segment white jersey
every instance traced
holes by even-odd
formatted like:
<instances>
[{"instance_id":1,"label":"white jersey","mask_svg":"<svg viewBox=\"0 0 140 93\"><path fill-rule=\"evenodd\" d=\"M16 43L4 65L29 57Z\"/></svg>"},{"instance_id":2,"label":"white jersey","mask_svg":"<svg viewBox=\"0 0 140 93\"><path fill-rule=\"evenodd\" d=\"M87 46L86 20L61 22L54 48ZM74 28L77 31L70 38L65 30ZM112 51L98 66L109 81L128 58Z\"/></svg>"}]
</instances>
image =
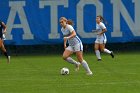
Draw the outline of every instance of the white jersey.
<instances>
[{"instance_id":1,"label":"white jersey","mask_svg":"<svg viewBox=\"0 0 140 93\"><path fill-rule=\"evenodd\" d=\"M103 35L97 35L96 40L95 42L98 43L106 43L107 40L106 37L105 33L101 34ZM96 24L96 28L97 32L98 33L102 32L103 29L106 29L105 25L103 25L105 24L101 22L98 24Z\"/></svg>"},{"instance_id":2,"label":"white jersey","mask_svg":"<svg viewBox=\"0 0 140 93\"><path fill-rule=\"evenodd\" d=\"M96 24L96 29L98 32L97 33L103 32L101 31L104 29L106 29L105 25L103 25L105 24L101 22L98 24ZM101 34L103 35L97 35L98 40L99 39L103 37L106 37L105 33Z\"/></svg>"},{"instance_id":3,"label":"white jersey","mask_svg":"<svg viewBox=\"0 0 140 93\"><path fill-rule=\"evenodd\" d=\"M67 23L66 28L63 28L62 26L61 30L64 37L67 37L71 35L72 31L74 31L74 29L70 24L69 26ZM75 37L68 39L68 42L70 46L73 46L77 44L82 43L78 36L76 35Z\"/></svg>"}]
</instances>

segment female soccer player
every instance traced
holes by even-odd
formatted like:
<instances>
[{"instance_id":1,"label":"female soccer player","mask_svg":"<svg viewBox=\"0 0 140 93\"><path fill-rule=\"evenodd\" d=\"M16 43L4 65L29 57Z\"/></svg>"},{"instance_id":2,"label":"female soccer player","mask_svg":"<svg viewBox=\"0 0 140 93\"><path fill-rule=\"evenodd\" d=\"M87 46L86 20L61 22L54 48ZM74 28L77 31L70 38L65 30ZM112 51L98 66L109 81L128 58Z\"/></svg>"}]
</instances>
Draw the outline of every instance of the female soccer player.
<instances>
[{"instance_id":1,"label":"female soccer player","mask_svg":"<svg viewBox=\"0 0 140 93\"><path fill-rule=\"evenodd\" d=\"M93 30L94 33L94 31L97 32L97 36L95 42L95 46L94 47L95 51L98 61L101 61L100 51L98 50L102 50L101 51L109 54L113 57L111 58L114 58L114 56L113 52L105 48L105 43L106 45L107 39L105 33L107 30L103 22L102 21L104 20L102 16L100 16L100 15L96 17L96 30Z\"/></svg>"},{"instance_id":2,"label":"female soccer player","mask_svg":"<svg viewBox=\"0 0 140 93\"><path fill-rule=\"evenodd\" d=\"M87 73L87 75L92 75L92 72L89 67L87 63L83 58L83 46L81 41L78 36L77 36L75 31L73 27L72 28L73 22L71 20L67 20L65 17L61 17L60 20L60 25L62 26L61 30L64 37L63 40L64 38L64 48L65 50L63 54L63 59L68 62L75 65L76 66L76 70L79 70L80 62L85 69ZM79 62L77 62L69 56L75 52L77 57L77 58ZM68 40L69 45L67 48L66 44Z\"/></svg>"},{"instance_id":3,"label":"female soccer player","mask_svg":"<svg viewBox=\"0 0 140 93\"><path fill-rule=\"evenodd\" d=\"M7 27L6 26L4 23L5 22L0 21L0 47L2 50L4 54L7 58L7 63L10 63L10 57L7 52L4 46L3 40L3 36L6 32Z\"/></svg>"}]
</instances>

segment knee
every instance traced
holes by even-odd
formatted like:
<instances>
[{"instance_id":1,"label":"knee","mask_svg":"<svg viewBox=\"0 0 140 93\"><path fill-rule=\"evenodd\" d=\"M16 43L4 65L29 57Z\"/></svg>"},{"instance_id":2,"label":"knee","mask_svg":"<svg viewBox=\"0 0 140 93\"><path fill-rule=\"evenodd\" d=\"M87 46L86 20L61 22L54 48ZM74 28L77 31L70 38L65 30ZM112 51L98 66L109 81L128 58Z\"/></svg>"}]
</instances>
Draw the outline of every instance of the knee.
<instances>
[{"instance_id":1,"label":"knee","mask_svg":"<svg viewBox=\"0 0 140 93\"><path fill-rule=\"evenodd\" d=\"M104 48L103 48L99 50L103 51L101 52L104 52Z\"/></svg>"},{"instance_id":2,"label":"knee","mask_svg":"<svg viewBox=\"0 0 140 93\"><path fill-rule=\"evenodd\" d=\"M99 50L99 48L98 47L94 47L94 50Z\"/></svg>"},{"instance_id":3,"label":"knee","mask_svg":"<svg viewBox=\"0 0 140 93\"><path fill-rule=\"evenodd\" d=\"M97 48L94 49L95 51L100 49Z\"/></svg>"},{"instance_id":4,"label":"knee","mask_svg":"<svg viewBox=\"0 0 140 93\"><path fill-rule=\"evenodd\" d=\"M68 57L64 55L62 56L63 60L66 60Z\"/></svg>"},{"instance_id":5,"label":"knee","mask_svg":"<svg viewBox=\"0 0 140 93\"><path fill-rule=\"evenodd\" d=\"M1 49L4 53L6 50L4 46L1 46Z\"/></svg>"},{"instance_id":6,"label":"knee","mask_svg":"<svg viewBox=\"0 0 140 93\"><path fill-rule=\"evenodd\" d=\"M82 63L83 59L84 58L78 57L77 58L78 62Z\"/></svg>"},{"instance_id":7,"label":"knee","mask_svg":"<svg viewBox=\"0 0 140 93\"><path fill-rule=\"evenodd\" d=\"M83 59L79 59L78 62L82 63L83 61Z\"/></svg>"},{"instance_id":8,"label":"knee","mask_svg":"<svg viewBox=\"0 0 140 93\"><path fill-rule=\"evenodd\" d=\"M7 52L6 51L5 47L4 49L2 49L3 52Z\"/></svg>"}]
</instances>

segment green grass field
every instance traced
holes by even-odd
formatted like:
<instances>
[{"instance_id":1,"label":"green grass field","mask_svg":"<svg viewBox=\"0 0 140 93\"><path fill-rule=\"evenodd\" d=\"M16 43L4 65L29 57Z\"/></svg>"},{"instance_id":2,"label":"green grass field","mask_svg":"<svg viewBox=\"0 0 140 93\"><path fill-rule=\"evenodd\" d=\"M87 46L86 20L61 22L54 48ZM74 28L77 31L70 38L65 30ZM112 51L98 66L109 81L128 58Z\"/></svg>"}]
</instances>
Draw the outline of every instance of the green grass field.
<instances>
[{"instance_id":1,"label":"green grass field","mask_svg":"<svg viewBox=\"0 0 140 93\"><path fill-rule=\"evenodd\" d=\"M0 57L0 93L140 93L140 54L138 53L125 53L121 54L116 54L116 55L115 59L113 59L108 55L102 55L103 62L97 62L94 54L85 54L84 56L94 74L93 76L87 76L81 65L80 70L81 71L75 72L74 70L74 66L70 64L65 62L61 59L61 55L41 56L15 56L11 57L11 64L6 64L6 60L4 57ZM63 67L68 67L70 70L70 74L65 76L64 75L60 75L60 69Z\"/></svg>"}]
</instances>

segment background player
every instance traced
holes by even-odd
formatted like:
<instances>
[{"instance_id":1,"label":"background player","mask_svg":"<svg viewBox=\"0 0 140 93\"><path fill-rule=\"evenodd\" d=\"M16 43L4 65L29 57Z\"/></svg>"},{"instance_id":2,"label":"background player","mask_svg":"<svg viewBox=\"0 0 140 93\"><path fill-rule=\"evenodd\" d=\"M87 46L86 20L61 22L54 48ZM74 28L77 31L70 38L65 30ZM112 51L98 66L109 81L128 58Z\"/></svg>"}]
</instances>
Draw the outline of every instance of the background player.
<instances>
[{"instance_id":1,"label":"background player","mask_svg":"<svg viewBox=\"0 0 140 93\"><path fill-rule=\"evenodd\" d=\"M107 30L103 22L102 21L104 20L102 16L101 17L100 15L96 17L96 28L97 29L92 31L94 32L95 31L97 33L97 37L96 38L94 47L97 59L99 60L97 61L101 61L100 51L98 50L102 50L101 51L109 54L113 57L111 58L114 58L114 56L113 52L105 48L105 43L106 45L107 39L105 33Z\"/></svg>"},{"instance_id":2,"label":"background player","mask_svg":"<svg viewBox=\"0 0 140 93\"><path fill-rule=\"evenodd\" d=\"M0 21L0 47L2 50L2 51L6 57L7 59L7 63L10 63L10 57L7 52L4 45L3 41L3 37L6 32L7 27L6 26L4 23L5 22Z\"/></svg>"}]
</instances>

